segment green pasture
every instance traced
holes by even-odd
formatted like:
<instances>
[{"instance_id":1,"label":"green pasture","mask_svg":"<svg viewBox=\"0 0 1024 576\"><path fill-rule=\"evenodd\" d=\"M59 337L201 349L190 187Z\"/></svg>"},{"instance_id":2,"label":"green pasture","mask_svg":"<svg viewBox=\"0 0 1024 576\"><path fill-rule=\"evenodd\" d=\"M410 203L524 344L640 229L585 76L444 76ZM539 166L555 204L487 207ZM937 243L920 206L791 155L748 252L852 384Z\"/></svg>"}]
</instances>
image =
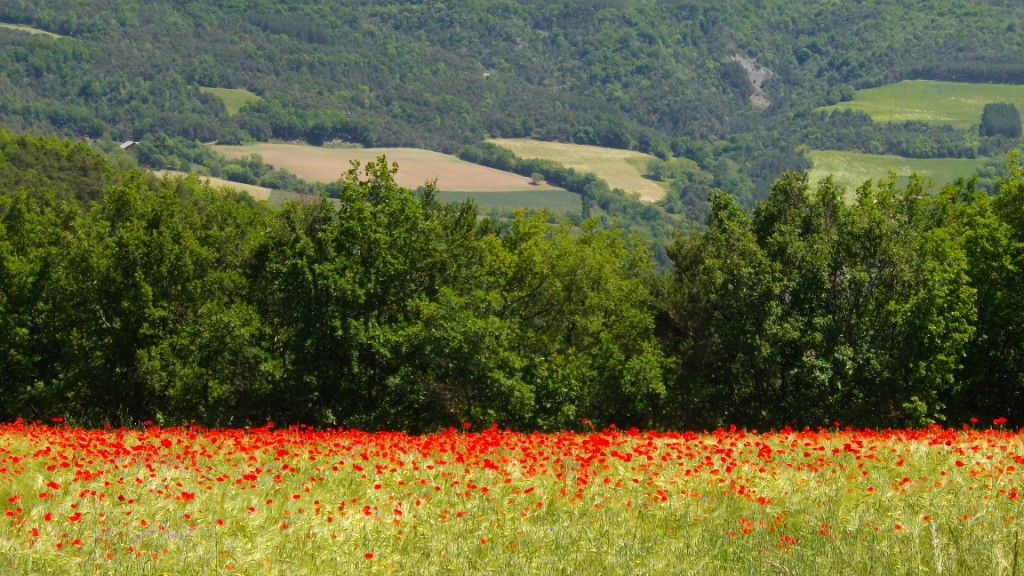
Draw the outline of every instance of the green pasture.
<instances>
[{"instance_id":1,"label":"green pasture","mask_svg":"<svg viewBox=\"0 0 1024 576\"><path fill-rule=\"evenodd\" d=\"M847 198L852 198L857 188L868 180L878 181L888 177L889 172L895 172L901 182L905 183L910 174L916 173L938 188L959 178L968 178L986 162L987 158L965 159L915 159L885 155L873 155L853 152L837 151L813 151L808 154L814 166L809 172L809 179L812 186L831 174L836 182L847 189Z\"/></svg>"},{"instance_id":2,"label":"green pasture","mask_svg":"<svg viewBox=\"0 0 1024 576\"><path fill-rule=\"evenodd\" d=\"M581 209L580 197L576 194L562 190L534 191L525 191L491 192L440 192L438 196L439 200L452 203L460 202L469 199L473 199L479 208L481 214L486 214L491 210L508 211L518 209L523 209L539 211L545 209L559 215L574 213L579 213Z\"/></svg>"},{"instance_id":3,"label":"green pasture","mask_svg":"<svg viewBox=\"0 0 1024 576\"><path fill-rule=\"evenodd\" d=\"M260 100L259 96L245 89L220 88L206 87L199 87L202 92L214 95L221 99L225 106L230 116L236 115L243 106L249 102Z\"/></svg>"},{"instance_id":4,"label":"green pasture","mask_svg":"<svg viewBox=\"0 0 1024 576\"><path fill-rule=\"evenodd\" d=\"M875 121L890 122L919 121L938 124L949 124L960 129L978 125L986 103L1003 102L1015 104L1018 109L1024 109L1024 85L965 83L918 80L911 80L874 88L856 91L853 100L822 108L826 110L860 110L870 115Z\"/></svg>"},{"instance_id":5,"label":"green pasture","mask_svg":"<svg viewBox=\"0 0 1024 576\"><path fill-rule=\"evenodd\" d=\"M551 160L584 173L591 172L607 182L610 187L619 188L629 193L638 194L641 200L653 202L665 197L666 189L658 183L643 176L648 162L658 159L651 155L633 151L557 142L550 142L521 138L512 139L492 139L488 141L510 150L521 158Z\"/></svg>"}]
</instances>

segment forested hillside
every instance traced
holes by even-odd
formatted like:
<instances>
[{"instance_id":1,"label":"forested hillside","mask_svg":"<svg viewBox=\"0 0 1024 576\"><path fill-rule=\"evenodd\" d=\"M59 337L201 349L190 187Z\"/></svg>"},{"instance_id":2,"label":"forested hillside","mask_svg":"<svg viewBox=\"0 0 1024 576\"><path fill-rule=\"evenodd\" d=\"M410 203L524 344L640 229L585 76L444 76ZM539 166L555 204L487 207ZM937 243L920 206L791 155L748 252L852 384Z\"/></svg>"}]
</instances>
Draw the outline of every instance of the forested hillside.
<instances>
[{"instance_id":1,"label":"forested hillside","mask_svg":"<svg viewBox=\"0 0 1024 576\"><path fill-rule=\"evenodd\" d=\"M1006 416L1016 425L1024 412L1024 296L1018 274L1024 265L1024 175L1015 156L995 197L962 182L929 195L914 179L905 188L890 180L863 187L851 205L829 181L812 191L803 175L789 173L775 183L769 197L750 215L727 193L713 192L707 228L676 240L669 250L671 271L658 271L643 241L589 222L552 226L547 214L519 215L507 225L481 218L473 204L440 205L429 186L415 194L393 183L394 166L378 160L339 179L337 201L318 195L273 210L240 193L213 190L194 176L162 179L138 168L113 166L85 144L0 132L0 420L61 416L83 424L194 421L208 426L283 423L422 431L461 424L547 430L596 425L679 428L844 424L894 426Z\"/></svg>"},{"instance_id":2,"label":"forested hillside","mask_svg":"<svg viewBox=\"0 0 1024 576\"><path fill-rule=\"evenodd\" d=\"M648 0L492 0L291 1L8 0L0 5L0 22L28 25L63 36L59 38L0 28L0 124L18 130L81 137L146 140L160 134L198 140L302 139L315 143L338 139L370 145L410 145L451 152L489 137L530 137L644 150L665 158L680 154L697 161L703 173L678 180L675 202L701 203L698 215L706 213L706 191L715 186L732 192L746 206L767 194L770 182L785 170L808 168L800 147L811 142L833 148L894 153L925 150L934 155L973 155L969 134L925 125L907 126L910 142L859 116L822 117L811 110L850 97L854 89L911 78L1017 82L1024 78L1024 38L1016 27L1024 20L1024 6L1020 2L959 0L850 2L773 0L676 1ZM261 97L230 117L222 101L199 88L245 88ZM755 90L743 66L764 68L763 100L750 100Z\"/></svg>"}]
</instances>

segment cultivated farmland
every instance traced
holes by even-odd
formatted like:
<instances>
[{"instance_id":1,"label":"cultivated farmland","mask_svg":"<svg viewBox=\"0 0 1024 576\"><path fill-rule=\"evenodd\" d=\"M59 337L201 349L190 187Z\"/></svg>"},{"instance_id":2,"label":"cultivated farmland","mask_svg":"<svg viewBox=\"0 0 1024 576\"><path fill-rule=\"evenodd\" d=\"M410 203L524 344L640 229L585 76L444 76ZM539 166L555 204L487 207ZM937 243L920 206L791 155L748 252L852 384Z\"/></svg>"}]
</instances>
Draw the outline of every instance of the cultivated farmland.
<instances>
[{"instance_id":1,"label":"cultivated farmland","mask_svg":"<svg viewBox=\"0 0 1024 576\"><path fill-rule=\"evenodd\" d=\"M450 202L472 197L484 212L490 209L508 210L516 208L547 209L558 214L580 211L579 196L545 183L532 184L530 178L466 162L454 156L421 149L397 148L316 147L306 145L274 143L255 143L242 146L213 146L214 150L229 158L237 158L257 154L268 164L288 170L306 180L326 183L338 180L351 166L350 161L355 160L363 164L374 161L382 155L399 166L395 179L398 184L413 190L435 179L442 199Z\"/></svg>"},{"instance_id":2,"label":"cultivated farmland","mask_svg":"<svg viewBox=\"0 0 1024 576\"><path fill-rule=\"evenodd\" d=\"M438 190L453 192L471 192L550 191L559 189L545 184L531 185L529 178L469 163L450 155L421 149L403 148L366 148L318 147L296 144L256 143L242 146L212 146L216 151L231 159L257 154L267 163L279 168L287 169L303 179L319 182L334 182L351 168L350 161L355 160L363 164L375 160L383 154L389 162L397 162L400 168L395 177L397 184L414 189L436 178Z\"/></svg>"},{"instance_id":3,"label":"cultivated farmland","mask_svg":"<svg viewBox=\"0 0 1024 576\"><path fill-rule=\"evenodd\" d=\"M933 427L907 430L789 429L763 434L736 429L699 433L659 433L608 429L591 433L521 434L492 428L478 432L450 430L430 435L289 429L206 430L196 427L92 430L18 422L0 427L0 565L4 574L438 574L773 574L991 575L1019 573L1024 434L1012 430Z\"/></svg>"},{"instance_id":4,"label":"cultivated farmland","mask_svg":"<svg viewBox=\"0 0 1024 576\"><path fill-rule=\"evenodd\" d=\"M657 160L655 156L633 151L565 143L540 141L529 139L491 139L490 142L508 149L521 158L551 160L581 172L592 172L604 180L613 188L619 188L629 193L638 194L641 200L651 202L665 198L666 190L660 184L644 177L642 173L648 161Z\"/></svg>"},{"instance_id":5,"label":"cultivated farmland","mask_svg":"<svg viewBox=\"0 0 1024 576\"><path fill-rule=\"evenodd\" d=\"M1024 110L1024 85L964 83L917 80L911 80L869 89L855 91L854 100L827 107L823 109L848 109L864 111L876 121L889 122L920 121L939 124L949 124L959 129L979 125L985 103L1004 102L1015 104L1018 109Z\"/></svg>"}]
</instances>

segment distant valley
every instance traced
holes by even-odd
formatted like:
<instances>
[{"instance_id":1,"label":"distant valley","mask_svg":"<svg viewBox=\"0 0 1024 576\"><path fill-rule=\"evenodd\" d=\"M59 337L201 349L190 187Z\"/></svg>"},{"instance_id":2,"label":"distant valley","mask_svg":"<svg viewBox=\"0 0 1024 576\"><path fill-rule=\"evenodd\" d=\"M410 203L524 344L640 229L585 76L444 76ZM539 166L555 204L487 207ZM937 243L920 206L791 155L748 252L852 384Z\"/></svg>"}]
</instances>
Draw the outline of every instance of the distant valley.
<instances>
[{"instance_id":1,"label":"distant valley","mask_svg":"<svg viewBox=\"0 0 1024 576\"><path fill-rule=\"evenodd\" d=\"M987 103L1022 105L1024 39L1011 27L1024 19L1024 5L947 0L927 8L886 0L868 6L857 3L729 0L713 3L624 0L579 4L477 0L454 4L386 2L358 5L340 2L256 0L245 5L171 0L83 3L70 0L45 0L0 5L0 125L18 131L81 139L108 151L127 139L142 142L129 154L152 170L194 171L286 192L309 192L310 183L335 180L338 166L302 184L289 160L268 154L262 160L293 175L242 166L237 159L213 158L204 143L246 147L299 142L315 147L344 142L355 149L422 150L409 157L394 151L402 182L414 187L434 178L449 199L471 197L505 215L514 207L606 216L658 243L670 241L674 229L700 224L709 212L708 192L725 189L748 210L766 197L773 182L787 171L844 171L836 177L850 187L877 168L928 170L937 184L964 169L990 190L1004 154L1021 143L1018 136L979 135L980 113ZM451 158L515 173L458 181L460 170L473 170ZM608 161L576 160L561 145L607 149ZM557 177L561 191L545 187L545 171ZM594 182L569 174L569 170L595 174ZM515 159L488 148L499 142Z\"/></svg>"}]
</instances>

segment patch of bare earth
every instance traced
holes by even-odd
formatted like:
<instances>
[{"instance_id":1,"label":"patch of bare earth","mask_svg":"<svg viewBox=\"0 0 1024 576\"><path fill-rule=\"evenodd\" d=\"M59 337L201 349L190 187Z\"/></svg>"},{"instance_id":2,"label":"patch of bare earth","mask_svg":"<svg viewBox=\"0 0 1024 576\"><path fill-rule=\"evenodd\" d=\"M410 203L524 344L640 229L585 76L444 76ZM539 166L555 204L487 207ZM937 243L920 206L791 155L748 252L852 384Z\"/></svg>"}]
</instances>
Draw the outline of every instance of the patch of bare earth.
<instances>
[{"instance_id":1,"label":"patch of bare earth","mask_svg":"<svg viewBox=\"0 0 1024 576\"><path fill-rule=\"evenodd\" d=\"M730 61L738 62L745 70L754 90L749 99L753 106L760 109L764 109L770 106L771 102L767 97L763 89L764 83L775 74L772 70L758 63L754 60L740 55L735 55L730 57Z\"/></svg>"},{"instance_id":2,"label":"patch of bare earth","mask_svg":"<svg viewBox=\"0 0 1024 576\"><path fill-rule=\"evenodd\" d=\"M436 179L438 190L453 192L543 191L559 189L544 183L532 184L530 178L466 162L450 155L420 149L404 148L327 148L296 144L258 143L242 146L214 146L214 150L231 159L258 154L264 162L278 168L286 169L306 180L321 182L334 182L351 168L351 161L356 160L362 165L375 161L383 154L389 163L397 163L399 168L394 180L401 186L414 189Z\"/></svg>"}]
</instances>

